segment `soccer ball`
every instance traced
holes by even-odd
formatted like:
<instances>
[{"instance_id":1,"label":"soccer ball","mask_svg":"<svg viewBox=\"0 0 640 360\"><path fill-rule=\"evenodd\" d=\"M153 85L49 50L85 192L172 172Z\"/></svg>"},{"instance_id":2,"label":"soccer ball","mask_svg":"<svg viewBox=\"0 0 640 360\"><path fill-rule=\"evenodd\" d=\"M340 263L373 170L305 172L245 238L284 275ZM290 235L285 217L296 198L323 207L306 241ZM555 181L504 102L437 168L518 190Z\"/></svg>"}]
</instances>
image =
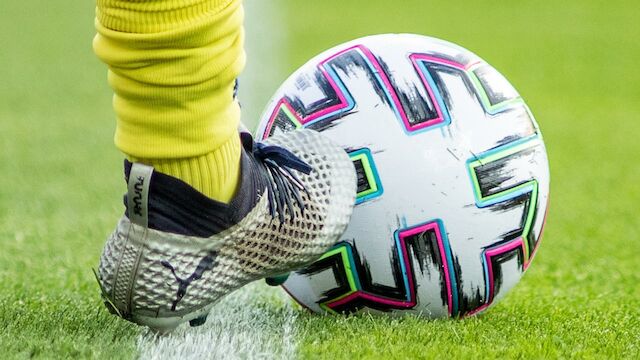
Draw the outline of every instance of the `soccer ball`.
<instances>
[{"instance_id":1,"label":"soccer ball","mask_svg":"<svg viewBox=\"0 0 640 360\"><path fill-rule=\"evenodd\" d=\"M347 151L357 171L357 201L351 221L340 242L315 263L291 275L283 286L300 304L316 312L344 313L365 312L396 314L413 313L428 317L456 317L477 314L495 303L516 284L530 264L540 240L546 218L549 188L549 174L547 156L540 131L530 111L518 93L502 75L474 54L449 42L423 36L404 34L388 34L362 38L333 48L310 60L285 81L273 98L262 118L257 134L260 139L297 128L309 128L322 132Z\"/></svg>"}]
</instances>

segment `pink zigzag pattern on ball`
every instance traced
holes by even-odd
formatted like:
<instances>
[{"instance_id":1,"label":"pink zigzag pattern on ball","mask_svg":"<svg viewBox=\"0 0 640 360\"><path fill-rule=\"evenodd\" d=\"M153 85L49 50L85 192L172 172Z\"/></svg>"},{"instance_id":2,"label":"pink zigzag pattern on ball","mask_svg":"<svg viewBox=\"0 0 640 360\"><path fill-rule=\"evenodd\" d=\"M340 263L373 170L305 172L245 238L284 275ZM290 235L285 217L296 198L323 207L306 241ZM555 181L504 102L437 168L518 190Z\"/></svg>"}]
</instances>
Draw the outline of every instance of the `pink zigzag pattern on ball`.
<instances>
[{"instance_id":1,"label":"pink zigzag pattern on ball","mask_svg":"<svg viewBox=\"0 0 640 360\"><path fill-rule=\"evenodd\" d=\"M489 291L485 303L475 309L468 312L464 315L466 317L478 314L492 305L495 296L494 289L494 282L495 282L492 262L492 258L499 256L514 250L520 248L523 255L525 246L523 237L521 236L512 241L489 248L484 253L484 257L483 261L486 275L489 285L488 287ZM547 212L545 212L541 230L536 245L532 251L530 258L523 261L523 271L526 271L530 265L536 253L542 238L545 224L546 224Z\"/></svg>"},{"instance_id":2,"label":"pink zigzag pattern on ball","mask_svg":"<svg viewBox=\"0 0 640 360\"><path fill-rule=\"evenodd\" d=\"M441 106L431 86L420 69L416 65L416 70L438 115L437 117L417 124L411 124L394 88L379 62L368 48L362 45L354 45L335 54L319 63L318 68L336 93L340 103L323 109L306 116L300 116L286 98L281 98L277 103L268 121L263 137L268 137L279 112L284 106L300 125L305 126L324 118L338 114L349 109L350 95L342 90L341 80L330 67L329 62L351 51L357 51L365 60L386 94L387 98L391 101L394 112L401 119L407 131L416 131L443 123L445 119ZM431 59L435 62L446 64L456 64L456 68L462 65L421 54L413 54L409 56L414 60L415 67L415 60Z\"/></svg>"},{"instance_id":3,"label":"pink zigzag pattern on ball","mask_svg":"<svg viewBox=\"0 0 640 360\"><path fill-rule=\"evenodd\" d=\"M449 317L457 311L457 291L455 288L455 276L451 268L451 251L447 240L443 235L443 230L441 222L437 220L413 227L398 230L396 234L396 241L399 258L406 290L406 300L401 300L393 299L364 291L361 289L356 290L352 293L340 299L326 302L325 305L333 310L343 305L356 300L363 299L375 303L382 304L391 308L409 309L415 307L416 303L416 288L414 282L414 278L412 262L408 251L407 238L429 231L433 231L435 235L442 263L443 279L446 285L447 297L447 309ZM352 276L357 277L358 273L353 273Z\"/></svg>"}]
</instances>

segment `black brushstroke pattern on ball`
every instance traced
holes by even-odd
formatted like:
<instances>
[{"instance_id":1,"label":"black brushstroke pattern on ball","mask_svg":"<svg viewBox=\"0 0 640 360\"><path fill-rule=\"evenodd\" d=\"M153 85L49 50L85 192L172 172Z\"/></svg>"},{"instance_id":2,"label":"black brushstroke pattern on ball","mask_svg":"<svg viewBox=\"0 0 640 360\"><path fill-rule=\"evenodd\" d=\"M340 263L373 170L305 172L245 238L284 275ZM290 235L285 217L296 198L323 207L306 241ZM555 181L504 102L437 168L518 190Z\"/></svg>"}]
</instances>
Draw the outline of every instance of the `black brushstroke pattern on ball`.
<instances>
[{"instance_id":1,"label":"black brushstroke pattern on ball","mask_svg":"<svg viewBox=\"0 0 640 360\"><path fill-rule=\"evenodd\" d=\"M391 109L392 105L386 95L385 91L361 54L355 50L351 50L335 58L329 62L332 67L345 73L349 77L355 77L360 75L355 70L361 70L365 72L367 76L367 78L379 99ZM337 71L338 75L341 72Z\"/></svg>"},{"instance_id":2,"label":"black brushstroke pattern on ball","mask_svg":"<svg viewBox=\"0 0 640 360\"><path fill-rule=\"evenodd\" d=\"M532 135L533 134L528 134L526 135L510 135L503 138L496 142L496 146L494 147L498 147L509 144L522 138L523 137L530 135Z\"/></svg>"},{"instance_id":3,"label":"black brushstroke pattern on ball","mask_svg":"<svg viewBox=\"0 0 640 360\"><path fill-rule=\"evenodd\" d=\"M430 230L405 238L408 249L410 267L411 265L414 272L415 270L412 265L412 254L419 266L422 275L426 272L430 276L430 269L435 269L439 270L440 280L440 297L444 306L448 306L448 296L446 280L446 274L444 270L444 266L446 259L442 258L439 247L436 234L434 230ZM416 281L414 284L416 291L419 285Z\"/></svg>"},{"instance_id":4,"label":"black brushstroke pattern on ball","mask_svg":"<svg viewBox=\"0 0 640 360\"><path fill-rule=\"evenodd\" d=\"M325 131L334 127L338 125L344 119L341 119L357 112L357 110L352 110L350 111L336 114L331 116L326 119L314 122L304 127L306 128L321 132Z\"/></svg>"},{"instance_id":5,"label":"black brushstroke pattern on ball","mask_svg":"<svg viewBox=\"0 0 640 360\"><path fill-rule=\"evenodd\" d=\"M359 256L356 259L356 266L358 269L360 276L360 282L363 289L366 292L380 296L397 300L405 300L408 289L405 288L404 277L401 268L400 261L397 250L394 245L392 252L389 257L389 265L391 268L394 282L393 286L384 285L374 281L370 266L373 265L369 263L366 258Z\"/></svg>"},{"instance_id":6,"label":"black brushstroke pattern on ball","mask_svg":"<svg viewBox=\"0 0 640 360\"><path fill-rule=\"evenodd\" d=\"M324 97L306 106L299 96L294 95L290 96L285 96L299 117L304 118L309 116L327 107L333 106L340 103L340 99L328 80L320 70L315 70L313 76L313 80L315 84L308 83L306 78L300 76L296 81L297 91L301 92L310 87L316 87L320 89L324 95Z\"/></svg>"},{"instance_id":7,"label":"black brushstroke pattern on ball","mask_svg":"<svg viewBox=\"0 0 640 360\"><path fill-rule=\"evenodd\" d=\"M297 272L300 274L309 277L320 273L329 269L331 269L335 279L337 286L327 290L322 293L322 296L318 303L322 303L336 298L349 292L350 290L348 279L341 254L338 253L317 261L305 268Z\"/></svg>"},{"instance_id":8,"label":"black brushstroke pattern on ball","mask_svg":"<svg viewBox=\"0 0 640 360\"><path fill-rule=\"evenodd\" d=\"M457 52L451 55L431 49L422 49L421 53L429 56L449 61L450 62L458 63L466 67L476 60L470 53L461 52Z\"/></svg>"},{"instance_id":9,"label":"black brushstroke pattern on ball","mask_svg":"<svg viewBox=\"0 0 640 360\"><path fill-rule=\"evenodd\" d=\"M366 175L366 172L361 159L357 159L353 161L356 170L357 182L357 194L364 192L371 189L371 185L370 185Z\"/></svg>"},{"instance_id":10,"label":"black brushstroke pattern on ball","mask_svg":"<svg viewBox=\"0 0 640 360\"><path fill-rule=\"evenodd\" d=\"M359 253L356 246L344 242L342 246L350 246L354 257L354 264L359 275L358 281L360 282L363 291L371 294L396 300L405 300L407 290L404 285L404 280L397 253L395 248L390 257L390 261L394 280L394 286L389 286L373 282L369 263ZM348 281L341 254L337 254L316 262L297 273L308 276L312 276L331 268L338 286L323 292L323 296L317 303L322 303L333 300L350 292ZM389 311L393 309L383 304L364 299L357 299L333 308L334 311L341 313L354 313L366 306L370 308L382 311ZM413 281L415 285L415 277Z\"/></svg>"},{"instance_id":11,"label":"black brushstroke pattern on ball","mask_svg":"<svg viewBox=\"0 0 640 360\"><path fill-rule=\"evenodd\" d=\"M537 237L535 231L531 230L525 237L525 241L527 242L529 250L529 258L531 258L534 250L539 240L539 237ZM535 224L539 215L538 212L538 206L539 208L538 202L531 204L531 197L527 204L527 208L530 206L534 206L533 212L533 216L531 221L532 227L534 223Z\"/></svg>"},{"instance_id":12,"label":"black brushstroke pattern on ball","mask_svg":"<svg viewBox=\"0 0 640 360\"><path fill-rule=\"evenodd\" d=\"M272 126L268 135L269 137L275 134L276 129L285 132L291 131L296 129L296 127L291 121L286 113L281 109L279 109Z\"/></svg>"},{"instance_id":13,"label":"black brushstroke pattern on ball","mask_svg":"<svg viewBox=\"0 0 640 360\"><path fill-rule=\"evenodd\" d=\"M487 64L484 64L473 71L477 77L487 96L491 105L496 105L520 97L513 87L505 88L500 88L496 87L497 83L495 82L487 81L493 76L503 77L494 68Z\"/></svg>"},{"instance_id":14,"label":"black brushstroke pattern on ball","mask_svg":"<svg viewBox=\"0 0 640 360\"><path fill-rule=\"evenodd\" d=\"M512 179L516 176L522 177L521 172L516 173L517 168L513 167L510 163L519 159L533 155L536 151L536 148L528 148L505 157L477 167L475 169L476 174L480 188L481 194L484 197L490 196L504 191L518 185L510 185L507 189L503 185L504 183ZM529 173L523 173L528 177L519 183L522 183L529 181Z\"/></svg>"},{"instance_id":15,"label":"black brushstroke pattern on ball","mask_svg":"<svg viewBox=\"0 0 640 360\"><path fill-rule=\"evenodd\" d=\"M446 275L444 271L444 260L441 256L436 235L434 230L428 230L420 233L404 238L407 249L408 262L411 267L411 280L414 285L414 291L417 291L418 284L415 277L415 270L412 265L417 262L421 273L428 272L431 267L440 271L440 296L444 307L448 305L448 296L446 284ZM389 262L394 280L394 286L380 284L373 281L370 266L367 260L361 256L355 246L346 243L342 246L350 246L352 251L357 272L360 275L358 279L363 291L378 296L401 301L406 300L409 290L405 286L403 273L399 255L399 250L394 243L389 258ZM308 276L316 275L328 269L332 269L337 286L324 292L318 303L330 301L348 293L350 289L341 254L336 254L316 262L298 273ZM335 311L349 313L356 312L364 306L382 311L389 311L396 308L365 299L357 299L333 308ZM417 294L412 292L411 297L416 299Z\"/></svg>"},{"instance_id":16,"label":"black brushstroke pattern on ball","mask_svg":"<svg viewBox=\"0 0 640 360\"><path fill-rule=\"evenodd\" d=\"M458 256L453 256L453 266L456 276L456 282L458 293L458 314L463 315L483 305L484 301L484 296L485 288L478 286L474 287L470 294L466 293L461 285L464 283L465 275L462 271L459 258Z\"/></svg>"},{"instance_id":17,"label":"black brushstroke pattern on ball","mask_svg":"<svg viewBox=\"0 0 640 360\"><path fill-rule=\"evenodd\" d=\"M446 107L450 114L453 107L453 101L450 93L441 76L441 74L447 74L455 76L461 79L465 85L468 95L472 98L479 104L481 104L479 97L475 91L473 85L465 72L459 69L439 64L430 63L426 62L425 65L435 83L437 88L443 99Z\"/></svg>"},{"instance_id":18,"label":"black brushstroke pattern on ball","mask_svg":"<svg viewBox=\"0 0 640 360\"><path fill-rule=\"evenodd\" d=\"M507 252L491 258L493 273L493 297L488 301L493 301L500 291L503 284L503 279L502 264L516 258L520 271L523 271L523 259L524 255L520 246L516 248Z\"/></svg>"},{"instance_id":19,"label":"black brushstroke pattern on ball","mask_svg":"<svg viewBox=\"0 0 640 360\"><path fill-rule=\"evenodd\" d=\"M517 207L522 207L526 210L526 205L529 198L528 194L524 194L512 199L495 204L488 207L489 210L495 212L504 212L509 211Z\"/></svg>"},{"instance_id":20,"label":"black brushstroke pattern on ball","mask_svg":"<svg viewBox=\"0 0 640 360\"><path fill-rule=\"evenodd\" d=\"M381 58L377 58L378 61L382 69L392 85L392 89L396 89L396 93L400 101L402 107L411 125L415 125L437 118L438 116L434 106L429 98L422 95L415 84L409 87L405 86L401 87L393 75L388 66Z\"/></svg>"}]
</instances>

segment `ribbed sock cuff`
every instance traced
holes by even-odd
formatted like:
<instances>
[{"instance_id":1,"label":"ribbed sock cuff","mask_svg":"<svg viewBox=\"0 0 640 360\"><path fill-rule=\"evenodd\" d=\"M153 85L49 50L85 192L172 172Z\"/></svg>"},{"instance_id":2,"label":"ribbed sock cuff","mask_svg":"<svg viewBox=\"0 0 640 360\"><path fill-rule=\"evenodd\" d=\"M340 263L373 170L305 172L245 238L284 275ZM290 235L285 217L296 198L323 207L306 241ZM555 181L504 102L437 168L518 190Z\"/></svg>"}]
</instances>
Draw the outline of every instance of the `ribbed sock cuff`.
<instances>
[{"instance_id":1,"label":"ribbed sock cuff","mask_svg":"<svg viewBox=\"0 0 640 360\"><path fill-rule=\"evenodd\" d=\"M237 133L215 150L201 156L186 158L164 159L150 159L130 157L130 161L144 163L153 166L155 170L180 179L208 197L227 204L234 197L240 177L240 166L241 146L239 137Z\"/></svg>"},{"instance_id":2,"label":"ribbed sock cuff","mask_svg":"<svg viewBox=\"0 0 640 360\"><path fill-rule=\"evenodd\" d=\"M190 22L196 21L205 16L210 16L221 12L221 10L230 5L235 0L149 0L143 1L121 0L97 0L96 20L104 27L118 32L148 34L174 30Z\"/></svg>"}]
</instances>

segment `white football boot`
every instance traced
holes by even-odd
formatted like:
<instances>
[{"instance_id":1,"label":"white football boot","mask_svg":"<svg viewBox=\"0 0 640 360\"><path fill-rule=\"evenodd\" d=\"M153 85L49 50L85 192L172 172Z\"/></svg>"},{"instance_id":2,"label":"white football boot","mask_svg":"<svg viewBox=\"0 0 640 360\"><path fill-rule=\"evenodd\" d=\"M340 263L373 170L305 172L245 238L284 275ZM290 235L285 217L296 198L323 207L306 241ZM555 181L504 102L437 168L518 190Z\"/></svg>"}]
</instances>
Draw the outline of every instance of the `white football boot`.
<instances>
[{"instance_id":1,"label":"white football boot","mask_svg":"<svg viewBox=\"0 0 640 360\"><path fill-rule=\"evenodd\" d=\"M105 303L110 311L128 320L166 333L187 320L193 326L201 325L215 302L225 295L252 281L296 270L316 260L339 240L349 221L355 201L356 177L354 167L346 152L315 131L300 130L274 136L263 143L255 143L249 134L242 133L241 179L235 198L227 205L206 197L179 179L154 171L152 167L125 161L125 174L129 189L125 198L126 211L104 247L97 276Z\"/></svg>"}]
</instances>

